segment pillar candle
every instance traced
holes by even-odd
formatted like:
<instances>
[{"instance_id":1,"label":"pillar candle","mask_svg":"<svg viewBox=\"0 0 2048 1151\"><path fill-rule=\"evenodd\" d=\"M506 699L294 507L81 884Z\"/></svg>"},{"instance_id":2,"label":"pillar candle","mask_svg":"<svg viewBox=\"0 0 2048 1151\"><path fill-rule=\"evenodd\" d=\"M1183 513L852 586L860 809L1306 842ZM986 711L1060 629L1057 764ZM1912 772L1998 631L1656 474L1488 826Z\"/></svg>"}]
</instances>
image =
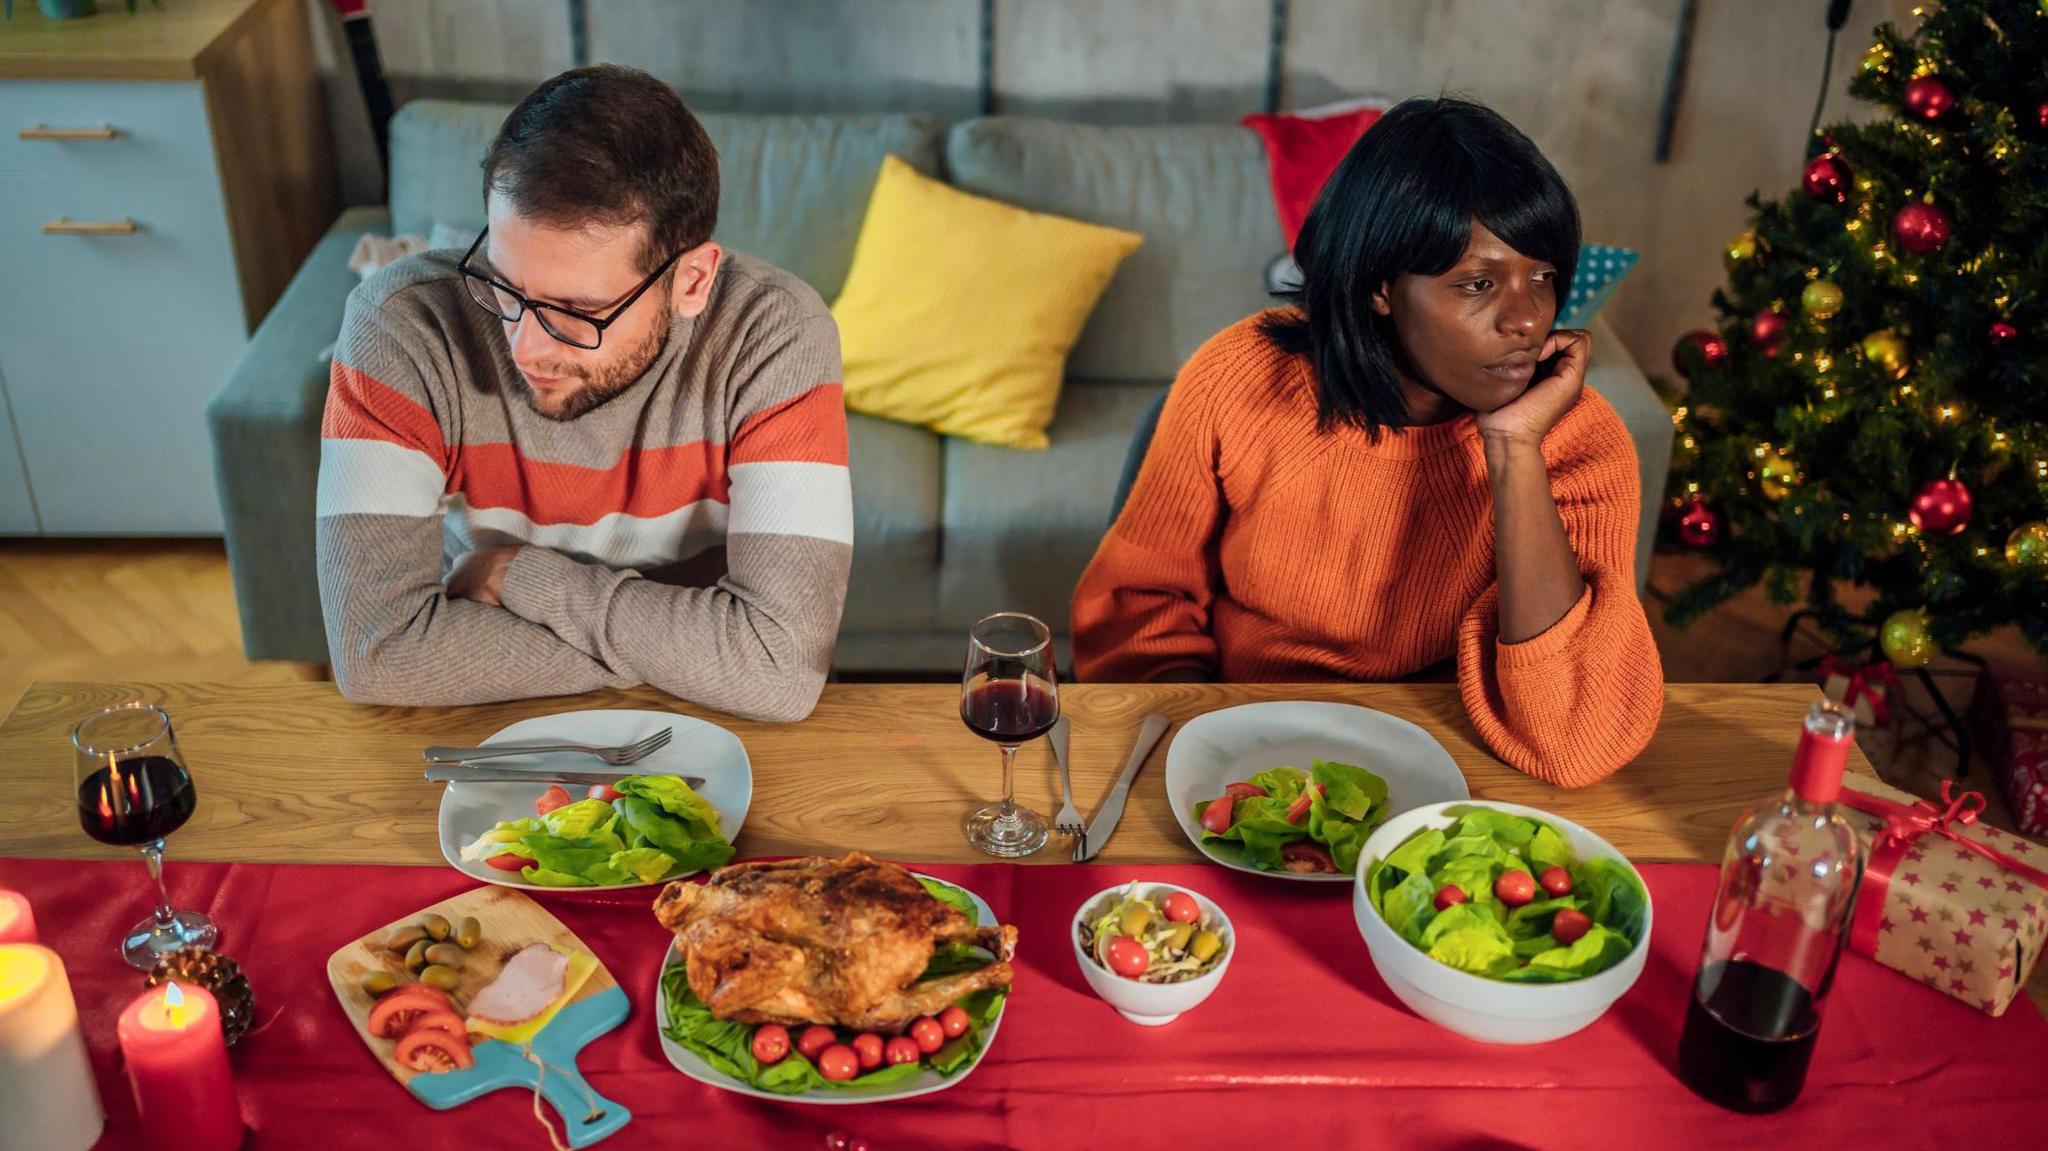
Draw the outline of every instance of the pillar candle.
<instances>
[{"instance_id":1,"label":"pillar candle","mask_svg":"<svg viewBox=\"0 0 2048 1151\"><path fill-rule=\"evenodd\" d=\"M95 1143L103 1130L104 1118L64 965L55 952L35 944L0 944L0 1118L0 1151L84 1151Z\"/></svg>"},{"instance_id":2,"label":"pillar candle","mask_svg":"<svg viewBox=\"0 0 2048 1151\"><path fill-rule=\"evenodd\" d=\"M118 1038L148 1145L156 1151L231 1151L242 1143L244 1129L228 1062L217 1002L206 989L171 981L146 992L123 1011L117 1021Z\"/></svg>"},{"instance_id":3,"label":"pillar candle","mask_svg":"<svg viewBox=\"0 0 2048 1151\"><path fill-rule=\"evenodd\" d=\"M31 906L25 896L12 891L0 890L0 944L31 943L39 942Z\"/></svg>"}]
</instances>

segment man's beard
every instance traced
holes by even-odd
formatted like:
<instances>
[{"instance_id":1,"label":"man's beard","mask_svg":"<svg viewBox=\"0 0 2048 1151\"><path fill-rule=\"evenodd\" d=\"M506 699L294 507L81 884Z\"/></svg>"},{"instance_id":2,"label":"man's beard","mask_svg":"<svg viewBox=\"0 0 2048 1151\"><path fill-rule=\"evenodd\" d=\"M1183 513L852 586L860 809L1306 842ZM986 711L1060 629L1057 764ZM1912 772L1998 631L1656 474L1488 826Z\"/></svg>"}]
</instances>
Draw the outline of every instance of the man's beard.
<instances>
[{"instance_id":1,"label":"man's beard","mask_svg":"<svg viewBox=\"0 0 2048 1151\"><path fill-rule=\"evenodd\" d=\"M556 409L543 407L543 398L516 368L509 381L510 385L536 414L556 422L567 422L578 418L609 402L637 381L665 348L670 329L669 323L656 324L642 342L594 374L565 365L541 365L544 375L570 376L580 380L581 384L568 391Z\"/></svg>"}]
</instances>

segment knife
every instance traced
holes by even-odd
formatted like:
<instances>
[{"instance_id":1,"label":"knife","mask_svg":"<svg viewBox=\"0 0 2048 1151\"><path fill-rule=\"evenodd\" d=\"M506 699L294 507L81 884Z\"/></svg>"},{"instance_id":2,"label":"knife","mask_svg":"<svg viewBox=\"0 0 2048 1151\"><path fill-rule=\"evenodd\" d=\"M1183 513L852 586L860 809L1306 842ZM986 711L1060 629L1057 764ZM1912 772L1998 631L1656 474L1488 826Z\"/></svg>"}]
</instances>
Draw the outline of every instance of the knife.
<instances>
[{"instance_id":1,"label":"knife","mask_svg":"<svg viewBox=\"0 0 2048 1151\"><path fill-rule=\"evenodd\" d=\"M1079 862L1090 860L1101 851L1115 831L1122 815L1130 786L1150 753L1169 727L1169 719L1156 713L1145 717L1129 759L1094 819L1087 828L1075 860Z\"/></svg>"},{"instance_id":2,"label":"knife","mask_svg":"<svg viewBox=\"0 0 2048 1151\"><path fill-rule=\"evenodd\" d=\"M543 769L477 768L458 765L438 764L427 768L424 775L425 780L437 782L490 783L567 784L582 786L611 784L633 775L660 774L626 770L604 771L563 771ZM693 790L702 789L707 782L702 778L684 775L677 777Z\"/></svg>"}]
</instances>

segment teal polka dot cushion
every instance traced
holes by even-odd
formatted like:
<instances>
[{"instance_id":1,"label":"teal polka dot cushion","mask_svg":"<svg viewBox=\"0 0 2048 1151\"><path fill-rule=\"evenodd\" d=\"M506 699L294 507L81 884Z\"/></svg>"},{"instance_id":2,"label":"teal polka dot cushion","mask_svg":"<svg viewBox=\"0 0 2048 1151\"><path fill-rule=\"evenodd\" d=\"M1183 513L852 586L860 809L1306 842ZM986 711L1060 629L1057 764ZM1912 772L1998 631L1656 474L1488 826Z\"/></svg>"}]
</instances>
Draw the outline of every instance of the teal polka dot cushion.
<instances>
[{"instance_id":1,"label":"teal polka dot cushion","mask_svg":"<svg viewBox=\"0 0 2048 1151\"><path fill-rule=\"evenodd\" d=\"M1640 254L1633 250L1612 245L1582 244L1572 282L1557 326L1567 328L1584 328L1612 294L1622 279L1640 260Z\"/></svg>"}]
</instances>

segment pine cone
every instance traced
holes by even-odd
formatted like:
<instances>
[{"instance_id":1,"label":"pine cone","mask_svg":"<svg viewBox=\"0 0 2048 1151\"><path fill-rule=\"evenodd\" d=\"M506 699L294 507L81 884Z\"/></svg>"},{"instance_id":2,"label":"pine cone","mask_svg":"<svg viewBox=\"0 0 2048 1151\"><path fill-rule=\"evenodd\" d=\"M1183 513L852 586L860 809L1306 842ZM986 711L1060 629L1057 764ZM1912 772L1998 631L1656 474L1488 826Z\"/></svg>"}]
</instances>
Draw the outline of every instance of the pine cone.
<instances>
[{"instance_id":1,"label":"pine cone","mask_svg":"<svg viewBox=\"0 0 2048 1151\"><path fill-rule=\"evenodd\" d=\"M255 1001L250 983L235 960L223 954L196 947L185 947L163 957L146 979L145 988L154 988L169 980L203 987L213 995L218 1003L226 1045L232 1046L247 1033L254 1023Z\"/></svg>"}]
</instances>

